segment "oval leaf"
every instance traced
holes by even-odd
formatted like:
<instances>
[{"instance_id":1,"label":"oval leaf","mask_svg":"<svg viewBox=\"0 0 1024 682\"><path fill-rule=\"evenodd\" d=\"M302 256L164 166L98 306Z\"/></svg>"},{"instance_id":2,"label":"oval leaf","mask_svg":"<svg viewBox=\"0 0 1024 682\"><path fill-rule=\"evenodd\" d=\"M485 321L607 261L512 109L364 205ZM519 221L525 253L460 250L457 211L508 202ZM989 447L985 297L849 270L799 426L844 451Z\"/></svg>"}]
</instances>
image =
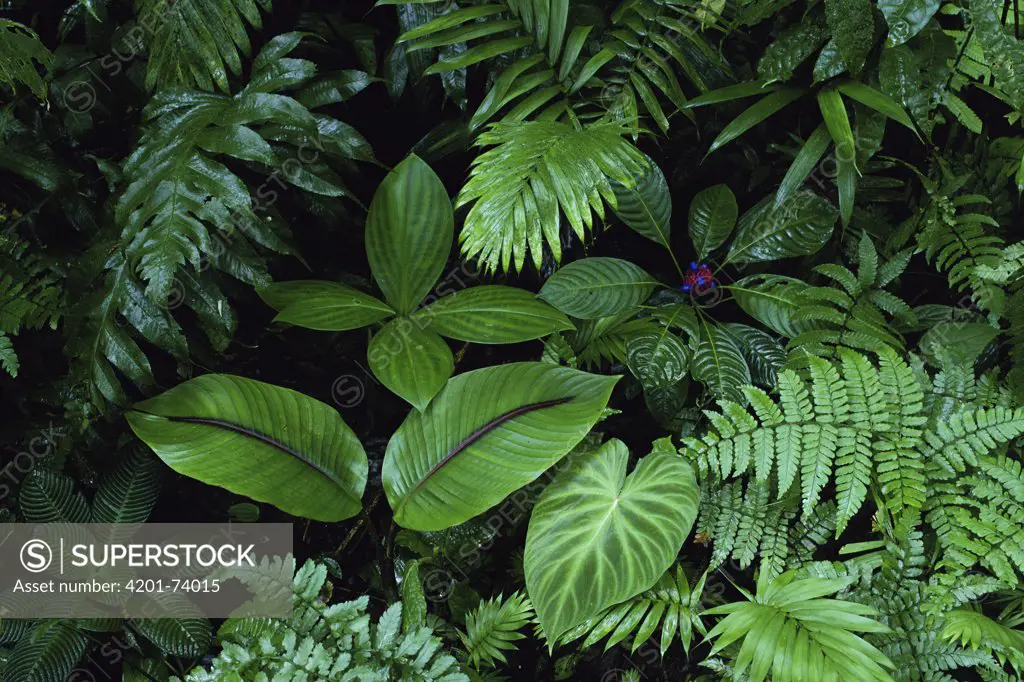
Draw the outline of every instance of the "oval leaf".
<instances>
[{"instance_id":1,"label":"oval leaf","mask_svg":"<svg viewBox=\"0 0 1024 682\"><path fill-rule=\"evenodd\" d=\"M689 353L684 343L666 327L654 332L643 333L629 339L626 345L627 364L632 372L641 382L645 389L664 388L672 385L682 379L688 369Z\"/></svg>"},{"instance_id":2,"label":"oval leaf","mask_svg":"<svg viewBox=\"0 0 1024 682\"><path fill-rule=\"evenodd\" d=\"M328 281L306 280L274 283L262 290L260 294L264 301L279 312L273 320L321 331L344 331L364 327L384 319L394 314L394 310L374 297L342 284Z\"/></svg>"},{"instance_id":3,"label":"oval leaf","mask_svg":"<svg viewBox=\"0 0 1024 682\"><path fill-rule=\"evenodd\" d=\"M617 314L641 304L659 283L640 267L628 261L614 258L595 257L580 260L563 266L546 281L538 296L566 314L583 319L594 319Z\"/></svg>"},{"instance_id":4,"label":"oval leaf","mask_svg":"<svg viewBox=\"0 0 1024 682\"><path fill-rule=\"evenodd\" d=\"M403 316L388 323L371 340L367 353L368 361L373 374L389 389L417 408L422 411L450 377L454 368L454 357L447 343L434 332L420 328L419 323Z\"/></svg>"},{"instance_id":5,"label":"oval leaf","mask_svg":"<svg viewBox=\"0 0 1024 682\"><path fill-rule=\"evenodd\" d=\"M827 200L808 190L803 190L794 193L788 200L778 206L773 206L772 197L765 198L741 217L738 230L727 257L728 262L739 263L762 262L815 253L824 245L833 231L838 215L834 206Z\"/></svg>"},{"instance_id":6,"label":"oval leaf","mask_svg":"<svg viewBox=\"0 0 1024 682\"><path fill-rule=\"evenodd\" d=\"M574 330L574 326L565 315L525 290L499 285L485 285L449 294L413 314L413 319L435 332L449 338L468 342L490 344L516 343L540 338L556 332Z\"/></svg>"},{"instance_id":7,"label":"oval leaf","mask_svg":"<svg viewBox=\"0 0 1024 682\"><path fill-rule=\"evenodd\" d=\"M160 395L136 405L125 415L134 432L169 466L177 472L275 506L290 514L322 521L340 521L359 512L369 464L359 440L332 407L298 392L237 376L212 374L192 379Z\"/></svg>"},{"instance_id":8,"label":"oval leaf","mask_svg":"<svg viewBox=\"0 0 1024 682\"><path fill-rule=\"evenodd\" d=\"M409 314L428 293L439 277L450 252L454 234L454 219L451 201L441 181L428 165L416 156L410 156L393 170L378 188L370 207L366 225L366 244L367 256L374 276L388 302L401 314Z\"/></svg>"},{"instance_id":9,"label":"oval leaf","mask_svg":"<svg viewBox=\"0 0 1024 682\"><path fill-rule=\"evenodd\" d=\"M699 492L690 463L675 454L653 454L643 458L627 478L628 450L621 441L613 440L573 461L544 491L532 513L527 536L524 563L527 590L549 644L556 642L562 634L613 604L620 603L653 586L674 561L697 515Z\"/></svg>"},{"instance_id":10,"label":"oval leaf","mask_svg":"<svg viewBox=\"0 0 1024 682\"><path fill-rule=\"evenodd\" d=\"M389 441L382 472L383 484L397 523L413 530L439 530L464 522L503 500L507 495L530 482L572 449L587 433L600 416L619 377L600 376L544 363L524 362L491 367L465 373L451 379L423 413L411 413Z\"/></svg>"},{"instance_id":11,"label":"oval leaf","mask_svg":"<svg viewBox=\"0 0 1024 682\"><path fill-rule=\"evenodd\" d=\"M788 338L792 338L805 331L814 328L814 324L793 319L800 307L799 295L810 286L798 279L780 275L755 274L745 277L727 287L742 310L759 322L777 333Z\"/></svg>"},{"instance_id":12,"label":"oval leaf","mask_svg":"<svg viewBox=\"0 0 1024 682\"><path fill-rule=\"evenodd\" d=\"M738 214L738 207L734 194L726 184L719 184L703 190L697 194L690 205L689 214L689 232L699 259L704 259L709 253L723 244L735 225Z\"/></svg>"},{"instance_id":13,"label":"oval leaf","mask_svg":"<svg viewBox=\"0 0 1024 682\"><path fill-rule=\"evenodd\" d=\"M643 236L670 249L671 218L672 208L671 196L667 182L663 173L656 163L648 157L648 167L636 181L635 188L628 188L618 183L612 184L617 203L615 213L627 226Z\"/></svg>"},{"instance_id":14,"label":"oval leaf","mask_svg":"<svg viewBox=\"0 0 1024 682\"><path fill-rule=\"evenodd\" d=\"M745 400L741 388L751 383L750 371L742 352L740 345L732 335L720 327L712 326L702 321L701 340L691 363L691 371L694 378L707 386L717 398L730 400L743 404Z\"/></svg>"}]
</instances>

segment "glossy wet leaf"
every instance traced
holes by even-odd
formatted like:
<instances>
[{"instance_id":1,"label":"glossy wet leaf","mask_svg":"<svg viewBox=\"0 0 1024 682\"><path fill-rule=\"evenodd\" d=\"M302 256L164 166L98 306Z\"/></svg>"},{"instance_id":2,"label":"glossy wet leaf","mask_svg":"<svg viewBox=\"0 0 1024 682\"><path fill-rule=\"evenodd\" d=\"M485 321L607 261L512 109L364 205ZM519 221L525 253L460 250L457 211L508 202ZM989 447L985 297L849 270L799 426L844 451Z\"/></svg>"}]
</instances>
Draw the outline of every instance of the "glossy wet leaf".
<instances>
[{"instance_id":1,"label":"glossy wet leaf","mask_svg":"<svg viewBox=\"0 0 1024 682\"><path fill-rule=\"evenodd\" d=\"M738 214L738 207L734 194L726 184L718 184L700 191L690 204L688 222L690 234L698 259L702 260L725 242L735 225Z\"/></svg>"},{"instance_id":2,"label":"glossy wet leaf","mask_svg":"<svg viewBox=\"0 0 1024 682\"><path fill-rule=\"evenodd\" d=\"M414 313L411 318L422 326L446 337L462 341L490 344L516 343L541 338L556 332L573 330L574 326L564 314L526 290L498 285L484 285L455 292L443 297Z\"/></svg>"},{"instance_id":3,"label":"glossy wet leaf","mask_svg":"<svg viewBox=\"0 0 1024 682\"><path fill-rule=\"evenodd\" d=\"M343 331L364 327L392 316L394 312L392 308L374 297L346 285L328 281L306 280L273 283L259 293L265 302L279 312L273 320L320 331Z\"/></svg>"},{"instance_id":4,"label":"glossy wet leaf","mask_svg":"<svg viewBox=\"0 0 1024 682\"><path fill-rule=\"evenodd\" d=\"M567 314L582 319L592 319L614 315L639 305L651 294L658 282L644 270L630 261L605 257L593 257L572 262L562 267L549 277L537 296Z\"/></svg>"},{"instance_id":5,"label":"glossy wet leaf","mask_svg":"<svg viewBox=\"0 0 1024 682\"><path fill-rule=\"evenodd\" d=\"M403 317L387 323L372 339L367 350L367 357L371 371L386 387L420 410L424 409L434 395L440 390L451 375L454 368L454 357L446 341L432 331L422 329L417 321Z\"/></svg>"},{"instance_id":6,"label":"glossy wet leaf","mask_svg":"<svg viewBox=\"0 0 1024 682\"><path fill-rule=\"evenodd\" d=\"M768 197L760 202L742 216L727 257L727 262L742 263L770 261L815 253L825 244L832 233L838 216L836 209L828 200L808 190L796 191L785 203L778 206L773 205L774 197Z\"/></svg>"}]
</instances>

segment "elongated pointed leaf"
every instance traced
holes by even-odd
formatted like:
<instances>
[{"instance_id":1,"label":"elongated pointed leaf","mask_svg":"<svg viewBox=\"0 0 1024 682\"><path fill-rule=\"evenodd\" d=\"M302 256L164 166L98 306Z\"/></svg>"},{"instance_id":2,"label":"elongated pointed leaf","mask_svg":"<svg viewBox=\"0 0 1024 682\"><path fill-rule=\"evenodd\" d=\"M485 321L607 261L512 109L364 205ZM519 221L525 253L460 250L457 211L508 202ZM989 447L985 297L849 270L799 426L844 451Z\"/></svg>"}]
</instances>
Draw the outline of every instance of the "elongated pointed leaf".
<instances>
[{"instance_id":1,"label":"elongated pointed leaf","mask_svg":"<svg viewBox=\"0 0 1024 682\"><path fill-rule=\"evenodd\" d=\"M454 370L454 357L448 345L442 338L432 331L422 329L417 321L404 317L388 322L372 339L366 353L371 371L389 389L420 410L424 409L434 395L442 388Z\"/></svg>"},{"instance_id":2,"label":"elongated pointed leaf","mask_svg":"<svg viewBox=\"0 0 1024 682\"><path fill-rule=\"evenodd\" d=\"M659 283L643 269L628 261L614 258L596 257L575 261L560 268L545 283L538 296L566 314L583 319L594 319L613 315L635 307L645 300Z\"/></svg>"},{"instance_id":3,"label":"elongated pointed leaf","mask_svg":"<svg viewBox=\"0 0 1024 682\"><path fill-rule=\"evenodd\" d=\"M707 153L710 154L741 135L748 130L771 116L796 99L803 93L799 88L783 88L764 97L743 112L723 128L721 132L712 143Z\"/></svg>"},{"instance_id":4,"label":"elongated pointed leaf","mask_svg":"<svg viewBox=\"0 0 1024 682\"><path fill-rule=\"evenodd\" d=\"M877 111L910 129L920 140L920 135L905 109L889 96L870 86L862 83L850 81L839 85L838 88L841 93L858 102Z\"/></svg>"},{"instance_id":5,"label":"elongated pointed leaf","mask_svg":"<svg viewBox=\"0 0 1024 682\"><path fill-rule=\"evenodd\" d=\"M511 492L529 483L569 452L587 433L600 416L619 377L600 376L544 363L523 362L485 368L453 377L422 413L411 413L389 441L382 473L384 488L398 524L414 530L440 530L463 522L495 505Z\"/></svg>"},{"instance_id":6,"label":"elongated pointed leaf","mask_svg":"<svg viewBox=\"0 0 1024 682\"><path fill-rule=\"evenodd\" d=\"M394 310L374 297L342 284L334 282L313 280L272 283L260 292L261 298L279 313L273 320L311 329L325 331L343 331L364 327L393 315Z\"/></svg>"},{"instance_id":7,"label":"elongated pointed leaf","mask_svg":"<svg viewBox=\"0 0 1024 682\"><path fill-rule=\"evenodd\" d=\"M699 492L690 463L675 454L652 454L642 459L632 474L626 475L629 453L622 441L613 440L573 461L545 490L532 513L527 536L524 565L528 592L548 641L553 644L561 635L609 606L624 601L653 586L674 561L697 515Z\"/></svg>"},{"instance_id":8,"label":"elongated pointed leaf","mask_svg":"<svg viewBox=\"0 0 1024 682\"><path fill-rule=\"evenodd\" d=\"M742 216L727 257L728 262L738 263L761 262L815 253L826 243L834 228L838 214L834 206L826 199L805 189L793 194L791 198L782 205L775 207L771 197L765 198Z\"/></svg>"},{"instance_id":9,"label":"elongated pointed leaf","mask_svg":"<svg viewBox=\"0 0 1024 682\"><path fill-rule=\"evenodd\" d=\"M664 174L654 161L648 158L649 166L637 180L635 188L630 189L618 183L612 184L617 201L616 214L629 228L670 250L671 219L672 209L671 195Z\"/></svg>"},{"instance_id":10,"label":"elongated pointed leaf","mask_svg":"<svg viewBox=\"0 0 1024 682\"><path fill-rule=\"evenodd\" d=\"M375 278L389 303L401 314L409 314L428 293L439 277L450 252L454 235L454 219L451 201L441 181L429 166L416 156L410 156L393 170L378 188L370 207L366 225L366 247L368 259Z\"/></svg>"},{"instance_id":11,"label":"elongated pointed leaf","mask_svg":"<svg viewBox=\"0 0 1024 682\"><path fill-rule=\"evenodd\" d=\"M556 332L573 330L574 326L565 315L526 290L498 285L484 285L449 294L413 314L412 318L427 329L452 339L476 343L493 344L516 343L541 338Z\"/></svg>"},{"instance_id":12,"label":"elongated pointed leaf","mask_svg":"<svg viewBox=\"0 0 1024 682\"><path fill-rule=\"evenodd\" d=\"M359 513L368 467L367 458L357 438L332 407L300 393L258 381L230 375L211 374L192 379L160 395L133 406L126 416L134 432L177 472L275 506L288 513L322 521L338 521Z\"/></svg>"},{"instance_id":13,"label":"elongated pointed leaf","mask_svg":"<svg viewBox=\"0 0 1024 682\"><path fill-rule=\"evenodd\" d=\"M702 94L689 100L684 107L690 109L758 95L765 95L778 91L778 86L767 86L759 82L748 82L723 87Z\"/></svg>"},{"instance_id":14,"label":"elongated pointed leaf","mask_svg":"<svg viewBox=\"0 0 1024 682\"><path fill-rule=\"evenodd\" d=\"M781 206L796 192L811 173L823 156L832 140L827 127L823 122L815 130L803 145L787 171L780 185L775 197L774 206Z\"/></svg>"},{"instance_id":15,"label":"elongated pointed leaf","mask_svg":"<svg viewBox=\"0 0 1024 682\"><path fill-rule=\"evenodd\" d=\"M793 338L804 331L814 328L812 323L793 320L800 307L798 296L809 286L801 280L780 275L756 274L741 279L726 287L742 310L763 325L787 338Z\"/></svg>"},{"instance_id":16,"label":"elongated pointed leaf","mask_svg":"<svg viewBox=\"0 0 1024 682\"><path fill-rule=\"evenodd\" d=\"M738 207L734 194L726 184L719 184L702 190L694 197L689 210L689 232L699 259L704 259L709 253L723 244L735 226L738 214Z\"/></svg>"},{"instance_id":17,"label":"elongated pointed leaf","mask_svg":"<svg viewBox=\"0 0 1024 682\"><path fill-rule=\"evenodd\" d=\"M852 216L854 205L857 173L856 166L856 143L845 105L838 91L831 88L820 90L817 96L820 110L829 133L835 143L835 157L837 168L837 176L836 181L838 189L841 221L844 227L848 226Z\"/></svg>"}]
</instances>

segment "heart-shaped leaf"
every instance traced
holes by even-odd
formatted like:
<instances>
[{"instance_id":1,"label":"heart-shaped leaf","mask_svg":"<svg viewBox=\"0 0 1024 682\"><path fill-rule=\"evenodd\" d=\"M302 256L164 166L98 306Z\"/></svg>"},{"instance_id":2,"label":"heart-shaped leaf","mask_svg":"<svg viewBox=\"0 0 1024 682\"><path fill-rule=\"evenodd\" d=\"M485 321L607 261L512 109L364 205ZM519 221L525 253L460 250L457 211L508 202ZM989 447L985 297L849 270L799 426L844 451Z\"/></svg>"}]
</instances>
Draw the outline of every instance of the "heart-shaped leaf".
<instances>
[{"instance_id":1,"label":"heart-shaped leaf","mask_svg":"<svg viewBox=\"0 0 1024 682\"><path fill-rule=\"evenodd\" d=\"M382 471L383 485L398 524L414 530L439 530L464 522L503 500L507 495L530 482L568 453L587 433L600 416L619 377L601 376L544 363L524 362L478 369L452 378L424 411L411 413L390 439Z\"/></svg>"},{"instance_id":2,"label":"heart-shaped leaf","mask_svg":"<svg viewBox=\"0 0 1024 682\"><path fill-rule=\"evenodd\" d=\"M440 276L450 252L454 234L454 219L451 201L441 181L429 166L416 156L410 156L393 170L381 184L374 196L367 219L365 237L367 256L374 276L389 303L401 314L409 314L427 294Z\"/></svg>"},{"instance_id":3,"label":"heart-shaped leaf","mask_svg":"<svg viewBox=\"0 0 1024 682\"><path fill-rule=\"evenodd\" d=\"M290 514L322 521L340 521L359 512L369 464L359 440L332 407L298 392L238 376L209 374L188 381L160 395L133 406L126 416L132 429L169 466L177 472L275 506Z\"/></svg>"},{"instance_id":4,"label":"heart-shaped leaf","mask_svg":"<svg viewBox=\"0 0 1024 682\"><path fill-rule=\"evenodd\" d=\"M412 318L432 331L452 339L476 343L495 344L516 343L540 338L556 332L574 330L574 326L565 315L527 291L518 288L496 285L474 287L447 295L413 314Z\"/></svg>"},{"instance_id":5,"label":"heart-shaped leaf","mask_svg":"<svg viewBox=\"0 0 1024 682\"><path fill-rule=\"evenodd\" d=\"M454 357L447 343L434 332L422 329L416 321L403 317L387 323L372 339L367 350L368 362L373 373L386 387L422 411L436 393L442 388L454 370Z\"/></svg>"},{"instance_id":6,"label":"heart-shaped leaf","mask_svg":"<svg viewBox=\"0 0 1024 682\"><path fill-rule=\"evenodd\" d=\"M613 315L635 307L645 300L659 283L640 267L626 260L604 257L594 257L572 262L560 268L546 281L538 296L566 314L582 319L594 319Z\"/></svg>"},{"instance_id":7,"label":"heart-shaped leaf","mask_svg":"<svg viewBox=\"0 0 1024 682\"><path fill-rule=\"evenodd\" d=\"M613 189L617 202L615 213L627 226L643 236L670 249L671 220L672 207L671 196L667 182L663 173L656 163L648 157L648 167L636 181L636 185L633 189L617 183L613 184Z\"/></svg>"},{"instance_id":8,"label":"heart-shaped leaf","mask_svg":"<svg viewBox=\"0 0 1024 682\"><path fill-rule=\"evenodd\" d=\"M788 200L778 206L773 205L773 196L765 198L741 217L737 232L726 260L733 263L762 262L797 256L809 255L819 250L832 234L838 215L836 208L826 199L808 190L803 190L794 193Z\"/></svg>"},{"instance_id":9,"label":"heart-shaped leaf","mask_svg":"<svg viewBox=\"0 0 1024 682\"><path fill-rule=\"evenodd\" d=\"M548 642L553 645L566 631L607 608L650 588L674 561L698 513L699 491L691 465L677 454L659 453L644 457L627 478L628 450L621 441L614 440L574 458L545 490L532 513L527 535L524 563L527 589Z\"/></svg>"},{"instance_id":10,"label":"heart-shaped leaf","mask_svg":"<svg viewBox=\"0 0 1024 682\"><path fill-rule=\"evenodd\" d=\"M394 314L394 310L379 300L354 288L335 282L311 280L273 283L259 293L264 301L279 312L273 320L320 331L343 331L364 327L384 319Z\"/></svg>"},{"instance_id":11,"label":"heart-shaped leaf","mask_svg":"<svg viewBox=\"0 0 1024 682\"><path fill-rule=\"evenodd\" d=\"M719 184L703 190L696 195L691 203L689 211L689 229L692 241L699 259L704 259L709 253L723 244L735 226L738 214L738 207L734 194L726 184Z\"/></svg>"}]
</instances>

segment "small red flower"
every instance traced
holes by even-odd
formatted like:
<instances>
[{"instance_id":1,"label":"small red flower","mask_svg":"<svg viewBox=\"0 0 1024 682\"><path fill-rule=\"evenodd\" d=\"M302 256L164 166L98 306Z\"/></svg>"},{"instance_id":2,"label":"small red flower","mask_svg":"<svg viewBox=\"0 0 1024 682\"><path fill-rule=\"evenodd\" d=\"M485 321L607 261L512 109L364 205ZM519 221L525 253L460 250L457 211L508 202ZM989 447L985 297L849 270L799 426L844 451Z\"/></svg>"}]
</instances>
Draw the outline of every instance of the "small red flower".
<instances>
[{"instance_id":1,"label":"small red flower","mask_svg":"<svg viewBox=\"0 0 1024 682\"><path fill-rule=\"evenodd\" d=\"M714 288L716 285L713 274L706 264L701 264L698 266L697 262L691 262L689 271L685 274L681 291L689 292L694 289L698 293L710 288Z\"/></svg>"}]
</instances>

